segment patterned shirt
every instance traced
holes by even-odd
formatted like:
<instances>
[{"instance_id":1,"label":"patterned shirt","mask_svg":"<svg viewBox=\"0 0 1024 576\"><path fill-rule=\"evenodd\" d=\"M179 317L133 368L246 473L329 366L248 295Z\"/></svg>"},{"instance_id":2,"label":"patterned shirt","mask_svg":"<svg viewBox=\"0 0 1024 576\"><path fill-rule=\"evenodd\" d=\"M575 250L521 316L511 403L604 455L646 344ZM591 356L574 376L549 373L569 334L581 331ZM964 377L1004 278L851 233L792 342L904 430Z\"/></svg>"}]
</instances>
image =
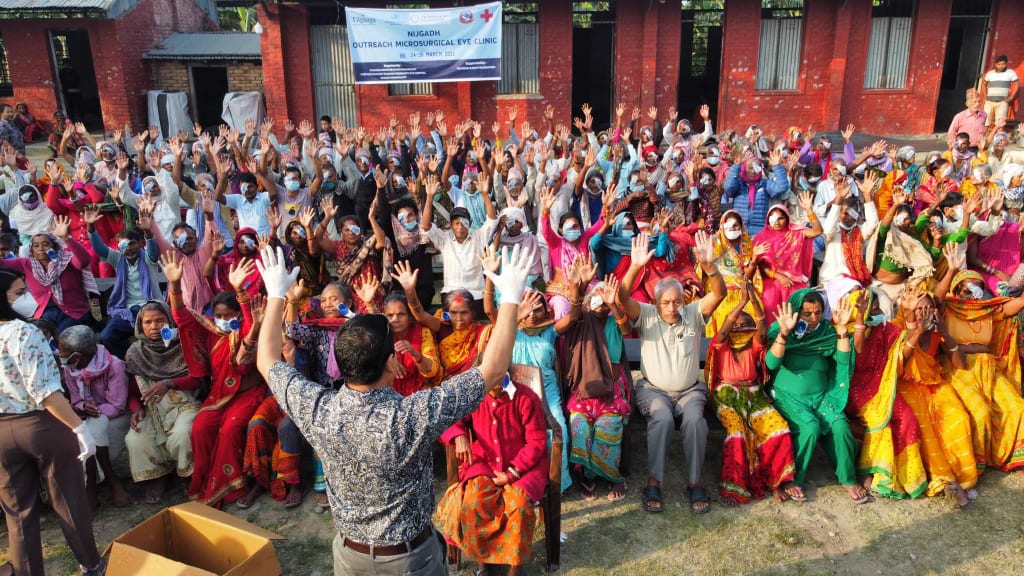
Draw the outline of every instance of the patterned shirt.
<instances>
[{"instance_id":1,"label":"patterned shirt","mask_svg":"<svg viewBox=\"0 0 1024 576\"><path fill-rule=\"evenodd\" d=\"M24 139L22 132L12 121L0 120L0 141L7 141L19 152L24 154L26 149Z\"/></svg>"},{"instance_id":2,"label":"patterned shirt","mask_svg":"<svg viewBox=\"0 0 1024 576\"><path fill-rule=\"evenodd\" d=\"M53 354L41 331L32 325L20 320L15 320L0 323L0 414L23 414L44 409L42 403L48 396L62 391L60 376Z\"/></svg>"},{"instance_id":3,"label":"patterned shirt","mask_svg":"<svg viewBox=\"0 0 1024 576\"><path fill-rule=\"evenodd\" d=\"M411 541L429 525L435 508L432 463L432 445L448 427L472 414L484 398L485 384L479 369L473 369L444 382L438 387L424 390L404 398L389 386L360 393L345 386L336 391L307 380L286 362L277 362L270 371L268 383L284 411L289 415L323 461L328 496L337 529L346 537L366 545L387 546Z\"/></svg>"}]
</instances>

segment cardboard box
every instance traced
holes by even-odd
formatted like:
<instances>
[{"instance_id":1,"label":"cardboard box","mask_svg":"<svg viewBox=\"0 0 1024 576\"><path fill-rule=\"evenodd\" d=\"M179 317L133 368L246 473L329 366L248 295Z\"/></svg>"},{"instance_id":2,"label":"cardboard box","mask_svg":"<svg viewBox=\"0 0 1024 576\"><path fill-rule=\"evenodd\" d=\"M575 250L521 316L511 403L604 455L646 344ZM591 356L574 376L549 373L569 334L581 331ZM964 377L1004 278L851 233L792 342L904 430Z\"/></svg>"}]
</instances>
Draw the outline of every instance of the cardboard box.
<instances>
[{"instance_id":1,"label":"cardboard box","mask_svg":"<svg viewBox=\"0 0 1024 576\"><path fill-rule=\"evenodd\" d=\"M231 515L196 502L191 502L164 509L114 540L104 553L109 555L107 576L154 575L195 576L279 576L282 572L271 541L284 538Z\"/></svg>"}]
</instances>

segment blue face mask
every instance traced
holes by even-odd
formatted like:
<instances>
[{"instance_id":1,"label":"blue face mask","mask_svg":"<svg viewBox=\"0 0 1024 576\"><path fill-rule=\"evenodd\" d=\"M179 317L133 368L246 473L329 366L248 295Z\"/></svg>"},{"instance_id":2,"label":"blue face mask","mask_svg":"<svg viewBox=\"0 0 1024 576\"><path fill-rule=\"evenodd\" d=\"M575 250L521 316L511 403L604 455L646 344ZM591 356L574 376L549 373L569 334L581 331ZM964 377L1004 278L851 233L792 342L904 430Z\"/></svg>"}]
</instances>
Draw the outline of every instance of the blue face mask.
<instances>
[{"instance_id":1,"label":"blue face mask","mask_svg":"<svg viewBox=\"0 0 1024 576\"><path fill-rule=\"evenodd\" d=\"M563 231L563 235L566 240L570 242L574 242L580 239L581 235L581 230L574 228Z\"/></svg>"},{"instance_id":2,"label":"blue face mask","mask_svg":"<svg viewBox=\"0 0 1024 576\"><path fill-rule=\"evenodd\" d=\"M300 187L300 183L296 180L292 179L285 182L285 186L288 191L293 192L298 191Z\"/></svg>"},{"instance_id":3,"label":"blue face mask","mask_svg":"<svg viewBox=\"0 0 1024 576\"><path fill-rule=\"evenodd\" d=\"M336 187L337 182L323 182L321 186L323 190L330 191L334 191Z\"/></svg>"},{"instance_id":4,"label":"blue face mask","mask_svg":"<svg viewBox=\"0 0 1024 576\"><path fill-rule=\"evenodd\" d=\"M634 236L634 232L636 232L632 229L625 229L621 231L621 236L624 238L631 238Z\"/></svg>"},{"instance_id":5,"label":"blue face mask","mask_svg":"<svg viewBox=\"0 0 1024 576\"><path fill-rule=\"evenodd\" d=\"M884 323L886 319L885 313L880 313L873 315L867 319L866 323L868 326L875 327L880 325Z\"/></svg>"},{"instance_id":6,"label":"blue face mask","mask_svg":"<svg viewBox=\"0 0 1024 576\"><path fill-rule=\"evenodd\" d=\"M214 322L218 329L225 332L233 332L238 330L240 326L238 319L214 319Z\"/></svg>"},{"instance_id":7,"label":"blue face mask","mask_svg":"<svg viewBox=\"0 0 1024 576\"><path fill-rule=\"evenodd\" d=\"M712 166L715 166L719 164L720 158L717 156L708 156L706 159L707 163Z\"/></svg>"},{"instance_id":8,"label":"blue face mask","mask_svg":"<svg viewBox=\"0 0 1024 576\"><path fill-rule=\"evenodd\" d=\"M414 219L409 221L402 223L403 228L407 231L411 232L415 230L418 226L418 222Z\"/></svg>"}]
</instances>

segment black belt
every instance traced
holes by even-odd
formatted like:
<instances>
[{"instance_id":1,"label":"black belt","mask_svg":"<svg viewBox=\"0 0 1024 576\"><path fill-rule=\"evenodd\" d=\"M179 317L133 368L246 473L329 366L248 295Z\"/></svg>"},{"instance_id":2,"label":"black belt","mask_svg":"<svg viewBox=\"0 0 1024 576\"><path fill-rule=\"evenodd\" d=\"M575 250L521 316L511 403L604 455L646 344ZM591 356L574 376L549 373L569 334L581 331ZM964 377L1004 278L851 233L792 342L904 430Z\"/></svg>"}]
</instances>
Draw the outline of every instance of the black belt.
<instances>
[{"instance_id":1,"label":"black belt","mask_svg":"<svg viewBox=\"0 0 1024 576\"><path fill-rule=\"evenodd\" d=\"M372 546L353 541L346 537L343 540L343 545L348 548L357 552L375 557L384 556L391 556L408 553L428 540L433 534L433 529L429 526L409 542L385 546Z\"/></svg>"}]
</instances>

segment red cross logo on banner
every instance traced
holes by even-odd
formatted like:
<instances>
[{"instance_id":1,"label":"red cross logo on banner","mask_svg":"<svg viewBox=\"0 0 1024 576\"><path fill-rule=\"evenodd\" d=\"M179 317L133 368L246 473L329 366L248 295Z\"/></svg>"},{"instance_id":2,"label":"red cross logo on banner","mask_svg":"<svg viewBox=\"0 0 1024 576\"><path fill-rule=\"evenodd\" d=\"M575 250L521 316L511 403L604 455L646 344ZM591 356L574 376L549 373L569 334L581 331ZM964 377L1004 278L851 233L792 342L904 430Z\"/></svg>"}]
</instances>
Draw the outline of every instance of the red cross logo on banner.
<instances>
[{"instance_id":1,"label":"red cross logo on banner","mask_svg":"<svg viewBox=\"0 0 1024 576\"><path fill-rule=\"evenodd\" d=\"M487 23L494 17L494 14L489 11L489 9L485 9L485 11L481 14L481 18Z\"/></svg>"}]
</instances>

